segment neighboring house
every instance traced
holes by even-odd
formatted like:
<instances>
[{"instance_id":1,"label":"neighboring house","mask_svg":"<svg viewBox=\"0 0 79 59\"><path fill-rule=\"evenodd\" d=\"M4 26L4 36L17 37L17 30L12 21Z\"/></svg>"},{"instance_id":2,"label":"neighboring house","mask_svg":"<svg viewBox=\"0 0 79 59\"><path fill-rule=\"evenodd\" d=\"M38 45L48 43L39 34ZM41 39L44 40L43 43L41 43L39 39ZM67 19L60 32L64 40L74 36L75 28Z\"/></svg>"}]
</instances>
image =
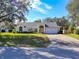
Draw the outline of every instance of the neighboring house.
<instances>
[{"instance_id":1,"label":"neighboring house","mask_svg":"<svg viewBox=\"0 0 79 59\"><path fill-rule=\"evenodd\" d=\"M28 32L35 31L39 33L58 33L60 30L60 26L57 26L56 22L21 22L21 24L20 22L16 28L16 31L19 32Z\"/></svg>"}]
</instances>

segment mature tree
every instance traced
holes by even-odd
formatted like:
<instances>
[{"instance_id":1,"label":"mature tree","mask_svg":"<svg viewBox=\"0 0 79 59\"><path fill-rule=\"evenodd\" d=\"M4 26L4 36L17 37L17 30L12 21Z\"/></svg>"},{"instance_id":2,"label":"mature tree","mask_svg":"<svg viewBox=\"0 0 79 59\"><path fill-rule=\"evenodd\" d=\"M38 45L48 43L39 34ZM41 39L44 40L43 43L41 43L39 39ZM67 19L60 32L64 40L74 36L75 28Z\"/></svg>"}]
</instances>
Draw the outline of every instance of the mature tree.
<instances>
[{"instance_id":1,"label":"mature tree","mask_svg":"<svg viewBox=\"0 0 79 59\"><path fill-rule=\"evenodd\" d=\"M69 11L70 17L69 17L71 20L69 28L69 32L72 32L70 33L74 32L75 28L75 23L76 25L77 20L79 20L79 0L70 0L68 5L67 6L67 10Z\"/></svg>"},{"instance_id":2,"label":"mature tree","mask_svg":"<svg viewBox=\"0 0 79 59\"><path fill-rule=\"evenodd\" d=\"M57 21L56 21L59 26L63 26L63 28L66 24L67 26L67 21L65 17L61 17L63 18L57 18Z\"/></svg>"},{"instance_id":3,"label":"mature tree","mask_svg":"<svg viewBox=\"0 0 79 59\"><path fill-rule=\"evenodd\" d=\"M67 33L68 27L68 20L66 19L67 18L63 16L62 18L57 18L56 22L58 26L62 27L60 28L60 32L61 31L65 30L65 33Z\"/></svg>"},{"instance_id":4,"label":"mature tree","mask_svg":"<svg viewBox=\"0 0 79 59\"><path fill-rule=\"evenodd\" d=\"M68 5L67 6L67 10L68 10L70 14L70 18L72 18L74 20L78 20L79 18L79 0L70 0Z\"/></svg>"},{"instance_id":5,"label":"mature tree","mask_svg":"<svg viewBox=\"0 0 79 59\"><path fill-rule=\"evenodd\" d=\"M31 3L30 4L31 0L0 0L0 22L3 21L5 22L5 24L8 29L13 29L15 24L16 20L21 21L25 21L26 19L24 14L26 13L26 15L29 11L29 7L30 9Z\"/></svg>"},{"instance_id":6,"label":"mature tree","mask_svg":"<svg viewBox=\"0 0 79 59\"><path fill-rule=\"evenodd\" d=\"M7 19L11 21L13 21L17 18L20 20L25 20L24 12L25 13L29 11L30 4L30 0L0 0L0 21L3 21Z\"/></svg>"}]
</instances>

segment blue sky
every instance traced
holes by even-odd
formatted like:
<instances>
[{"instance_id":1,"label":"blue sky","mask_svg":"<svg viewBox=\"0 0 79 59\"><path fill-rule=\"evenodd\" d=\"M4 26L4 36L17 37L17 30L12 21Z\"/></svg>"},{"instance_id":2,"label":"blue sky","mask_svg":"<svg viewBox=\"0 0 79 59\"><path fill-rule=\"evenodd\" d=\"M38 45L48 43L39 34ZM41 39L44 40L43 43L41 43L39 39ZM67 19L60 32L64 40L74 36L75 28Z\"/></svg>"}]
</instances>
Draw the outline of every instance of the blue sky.
<instances>
[{"instance_id":1,"label":"blue sky","mask_svg":"<svg viewBox=\"0 0 79 59\"><path fill-rule=\"evenodd\" d=\"M66 9L66 5L68 4L68 0L33 0L32 3L32 7L33 7L30 11L28 15L28 21L31 22L35 20L47 18L45 17L52 17L50 18L58 17L67 16L68 15L68 11Z\"/></svg>"}]
</instances>

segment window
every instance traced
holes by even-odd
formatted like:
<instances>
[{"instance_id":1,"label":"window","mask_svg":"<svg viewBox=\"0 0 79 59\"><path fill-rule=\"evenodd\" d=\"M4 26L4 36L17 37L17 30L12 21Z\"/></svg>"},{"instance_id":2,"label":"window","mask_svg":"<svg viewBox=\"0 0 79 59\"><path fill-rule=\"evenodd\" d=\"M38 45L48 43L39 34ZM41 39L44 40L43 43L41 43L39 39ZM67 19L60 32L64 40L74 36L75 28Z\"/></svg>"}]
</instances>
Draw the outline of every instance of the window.
<instances>
[{"instance_id":1,"label":"window","mask_svg":"<svg viewBox=\"0 0 79 59\"><path fill-rule=\"evenodd\" d=\"M19 27L19 32L22 32L22 27Z\"/></svg>"},{"instance_id":2,"label":"window","mask_svg":"<svg viewBox=\"0 0 79 59\"><path fill-rule=\"evenodd\" d=\"M45 23L45 27L48 27L47 23L46 25Z\"/></svg>"},{"instance_id":3,"label":"window","mask_svg":"<svg viewBox=\"0 0 79 59\"><path fill-rule=\"evenodd\" d=\"M26 26L23 27L26 28Z\"/></svg>"}]
</instances>

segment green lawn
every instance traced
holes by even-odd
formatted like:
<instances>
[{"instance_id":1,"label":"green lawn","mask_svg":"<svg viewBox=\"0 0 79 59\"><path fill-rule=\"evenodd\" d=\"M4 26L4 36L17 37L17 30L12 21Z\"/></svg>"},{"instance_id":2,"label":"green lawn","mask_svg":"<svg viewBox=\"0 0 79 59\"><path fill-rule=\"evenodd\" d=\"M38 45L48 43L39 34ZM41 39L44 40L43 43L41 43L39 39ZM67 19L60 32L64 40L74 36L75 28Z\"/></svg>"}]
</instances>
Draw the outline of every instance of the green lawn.
<instances>
[{"instance_id":1,"label":"green lawn","mask_svg":"<svg viewBox=\"0 0 79 59\"><path fill-rule=\"evenodd\" d=\"M79 39L79 35L77 34L68 34L68 36L78 39Z\"/></svg>"},{"instance_id":2,"label":"green lawn","mask_svg":"<svg viewBox=\"0 0 79 59\"><path fill-rule=\"evenodd\" d=\"M31 47L45 47L49 44L51 43L49 41L47 35L43 34L29 34L15 33L0 33L0 46L10 46L23 47L28 47L26 46Z\"/></svg>"}]
</instances>

